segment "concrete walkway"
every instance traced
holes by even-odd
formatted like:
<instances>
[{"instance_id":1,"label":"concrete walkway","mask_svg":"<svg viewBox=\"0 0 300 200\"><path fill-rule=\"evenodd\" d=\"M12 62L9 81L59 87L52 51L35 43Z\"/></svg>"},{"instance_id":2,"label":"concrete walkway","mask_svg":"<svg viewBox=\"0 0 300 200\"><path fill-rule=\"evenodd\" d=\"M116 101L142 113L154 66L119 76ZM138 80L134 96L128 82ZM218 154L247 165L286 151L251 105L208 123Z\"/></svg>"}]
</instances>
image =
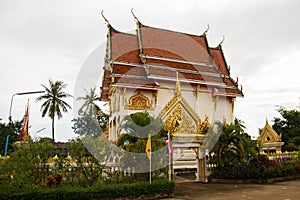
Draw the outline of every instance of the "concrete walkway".
<instances>
[{"instance_id":1,"label":"concrete walkway","mask_svg":"<svg viewBox=\"0 0 300 200\"><path fill-rule=\"evenodd\" d=\"M167 198L170 200L184 200L193 199L216 200L239 200L243 199L266 200L300 200L300 179L297 180L280 182L269 184L234 184L212 183L208 183L206 184L187 181L183 182L177 182L175 191L174 198Z\"/></svg>"}]
</instances>

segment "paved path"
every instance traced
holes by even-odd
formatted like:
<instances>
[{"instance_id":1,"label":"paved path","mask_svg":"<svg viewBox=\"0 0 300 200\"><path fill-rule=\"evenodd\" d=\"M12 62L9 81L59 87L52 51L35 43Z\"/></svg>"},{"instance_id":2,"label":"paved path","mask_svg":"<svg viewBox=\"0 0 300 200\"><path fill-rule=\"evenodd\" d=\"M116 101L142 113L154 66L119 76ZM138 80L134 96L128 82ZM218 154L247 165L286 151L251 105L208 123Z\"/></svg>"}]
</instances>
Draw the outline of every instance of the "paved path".
<instances>
[{"instance_id":1,"label":"paved path","mask_svg":"<svg viewBox=\"0 0 300 200\"><path fill-rule=\"evenodd\" d=\"M292 181L279 182L270 184L235 184L207 183L207 184L191 182L182 182L176 183L176 187L174 195L174 198L169 198L169 200L185 200L192 199L215 200L242 200L247 199L262 200L300 200L300 180L294 180Z\"/></svg>"}]
</instances>

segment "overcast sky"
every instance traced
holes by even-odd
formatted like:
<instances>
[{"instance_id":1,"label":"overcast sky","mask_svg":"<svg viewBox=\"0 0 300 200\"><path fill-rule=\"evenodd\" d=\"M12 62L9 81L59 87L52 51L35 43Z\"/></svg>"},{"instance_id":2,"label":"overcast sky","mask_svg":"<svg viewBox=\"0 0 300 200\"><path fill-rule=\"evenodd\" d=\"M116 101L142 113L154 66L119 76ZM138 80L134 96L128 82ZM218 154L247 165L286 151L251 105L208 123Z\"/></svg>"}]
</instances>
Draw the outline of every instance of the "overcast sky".
<instances>
[{"instance_id":1,"label":"overcast sky","mask_svg":"<svg viewBox=\"0 0 300 200\"><path fill-rule=\"evenodd\" d=\"M244 121L247 128L247 132L253 136L258 136L258 128L264 127L266 116L272 124L273 117L278 116L275 105L280 105L290 108L295 108L299 105L300 87L299 71L300 55L300 11L300 0L272 0L268 1L254 0L239 1L235 0L213 0L209 1L191 0L184 1L142 0L86 0L0 0L0 92L0 117L4 123L8 121L9 109L11 98L14 93L41 90L41 84L48 84L48 79L61 80L67 84L66 92L74 94L75 83L85 61L96 48L105 44L107 28L100 14L102 9L113 26L120 31L129 32L135 29L135 23L130 11L132 7L135 13L143 24L156 27L200 35L204 32L209 24L208 39L210 47L216 47L225 35L223 49L228 64L230 65L233 78L239 77L239 84L243 85L244 98L238 98L236 102L235 115ZM23 117L27 100L30 99L30 134L34 137L51 137L51 120L47 118L42 119L40 112L40 103L36 103L35 99L38 95L14 96L12 111L12 119L19 120ZM73 115L72 110L56 123L56 141L67 141L75 136L71 128ZM69 99L68 103L73 106L73 99ZM103 65L103 58L100 58L99 65ZM36 134L42 127L46 129Z\"/></svg>"}]
</instances>

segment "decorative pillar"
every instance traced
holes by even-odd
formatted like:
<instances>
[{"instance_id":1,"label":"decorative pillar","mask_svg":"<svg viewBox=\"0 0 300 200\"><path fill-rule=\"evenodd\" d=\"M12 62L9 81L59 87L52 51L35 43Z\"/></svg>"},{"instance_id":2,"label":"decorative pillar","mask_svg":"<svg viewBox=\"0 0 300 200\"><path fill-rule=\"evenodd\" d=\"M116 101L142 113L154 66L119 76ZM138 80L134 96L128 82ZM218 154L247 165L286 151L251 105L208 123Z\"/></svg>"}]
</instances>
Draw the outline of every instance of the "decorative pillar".
<instances>
[{"instance_id":1,"label":"decorative pillar","mask_svg":"<svg viewBox=\"0 0 300 200\"><path fill-rule=\"evenodd\" d=\"M200 168L200 172L199 176L200 182L206 183L207 182L205 174L206 168L206 163L205 156L204 158L200 158L199 161Z\"/></svg>"},{"instance_id":2,"label":"decorative pillar","mask_svg":"<svg viewBox=\"0 0 300 200\"><path fill-rule=\"evenodd\" d=\"M200 152L200 148L196 148L198 149L194 149L194 150L196 154L197 166L196 181L199 182L205 183L207 182L206 175L206 159L203 153Z\"/></svg>"}]
</instances>

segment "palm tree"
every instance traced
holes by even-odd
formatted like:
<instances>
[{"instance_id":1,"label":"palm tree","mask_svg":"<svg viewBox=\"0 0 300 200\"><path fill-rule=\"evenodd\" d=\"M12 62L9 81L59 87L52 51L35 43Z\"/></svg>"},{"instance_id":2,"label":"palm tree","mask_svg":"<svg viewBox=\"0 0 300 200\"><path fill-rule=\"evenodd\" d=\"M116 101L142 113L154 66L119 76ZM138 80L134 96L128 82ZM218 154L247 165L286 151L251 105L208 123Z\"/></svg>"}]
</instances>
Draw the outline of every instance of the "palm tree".
<instances>
[{"instance_id":1,"label":"palm tree","mask_svg":"<svg viewBox=\"0 0 300 200\"><path fill-rule=\"evenodd\" d=\"M243 121L236 119L235 118L234 123L227 125L223 128L223 131L220 136L219 140L213 150L218 158L221 160L226 161L232 162L232 159L236 161L245 162L249 156L254 154L254 147L251 141L251 137L246 133L244 131L245 126L243 125Z\"/></svg>"},{"instance_id":2,"label":"palm tree","mask_svg":"<svg viewBox=\"0 0 300 200\"><path fill-rule=\"evenodd\" d=\"M73 96L69 94L63 91L63 90L67 85L65 84L61 81L57 81L53 82L50 78L49 83L49 88L44 85L41 86L45 88L45 94L42 95L36 99L37 102L42 101L44 101L42 105L41 106L42 117L43 117L47 114L52 120L52 139L54 143L54 126L55 116L59 117L57 118L59 119L63 117L62 112L67 112L69 107L71 110L71 106L63 100L61 99L65 98Z\"/></svg>"},{"instance_id":3,"label":"palm tree","mask_svg":"<svg viewBox=\"0 0 300 200\"><path fill-rule=\"evenodd\" d=\"M96 88L90 88L89 92L84 88L83 88L86 94L82 97L79 97L75 100L83 101L83 103L79 109L78 112L78 117L72 120L74 122L74 126L72 128L76 134L78 134L82 136L85 135L90 135L97 136L102 134L102 133L105 129L107 125L108 119L108 115L102 111L100 107L95 102L100 100L98 95L96 94L95 89Z\"/></svg>"},{"instance_id":4,"label":"palm tree","mask_svg":"<svg viewBox=\"0 0 300 200\"><path fill-rule=\"evenodd\" d=\"M89 93L85 88L84 90L86 93L84 97L78 97L77 100L82 100L84 101L83 104L78 111L78 114L96 114L100 109L98 105L94 102L99 100L99 98L96 93L95 90L95 88L90 88L90 89Z\"/></svg>"}]
</instances>

